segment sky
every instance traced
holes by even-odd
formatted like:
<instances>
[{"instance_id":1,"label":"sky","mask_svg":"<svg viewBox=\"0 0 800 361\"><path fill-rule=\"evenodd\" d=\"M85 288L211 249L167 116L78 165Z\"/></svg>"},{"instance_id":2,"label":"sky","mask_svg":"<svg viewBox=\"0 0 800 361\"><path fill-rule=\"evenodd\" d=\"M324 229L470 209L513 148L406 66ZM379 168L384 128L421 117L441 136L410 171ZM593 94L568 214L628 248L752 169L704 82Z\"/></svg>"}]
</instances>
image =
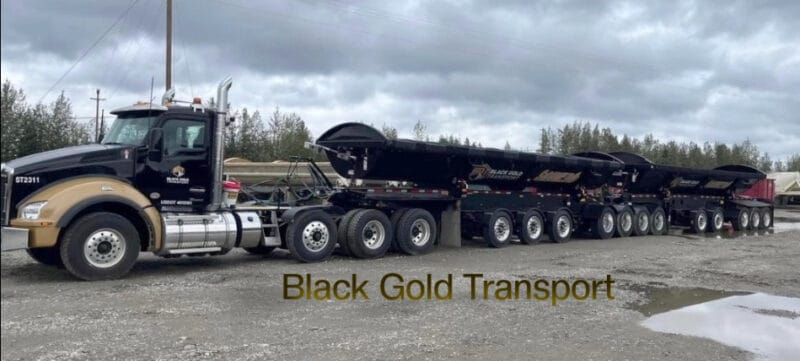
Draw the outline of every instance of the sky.
<instances>
[{"instance_id":1,"label":"sky","mask_svg":"<svg viewBox=\"0 0 800 361\"><path fill-rule=\"evenodd\" d=\"M229 74L235 81L229 98L233 107L270 113L275 107L301 115L315 136L340 122L355 121L395 127L402 137L411 137L414 124L420 120L432 136L451 134L490 146L536 150L541 127L557 127L577 121L589 121L635 137L653 133L660 141L739 142L748 139L776 159L800 152L800 20L800 1L526 1L413 0L371 1L319 0L315 1L174 0L173 82L179 99L214 96L216 84ZM79 121L93 122L95 89L100 88L106 111L149 99L152 78L157 100L164 90L165 0L66 1L2 0L0 75L25 91L28 102L50 102L62 91L70 98Z\"/></svg>"}]
</instances>

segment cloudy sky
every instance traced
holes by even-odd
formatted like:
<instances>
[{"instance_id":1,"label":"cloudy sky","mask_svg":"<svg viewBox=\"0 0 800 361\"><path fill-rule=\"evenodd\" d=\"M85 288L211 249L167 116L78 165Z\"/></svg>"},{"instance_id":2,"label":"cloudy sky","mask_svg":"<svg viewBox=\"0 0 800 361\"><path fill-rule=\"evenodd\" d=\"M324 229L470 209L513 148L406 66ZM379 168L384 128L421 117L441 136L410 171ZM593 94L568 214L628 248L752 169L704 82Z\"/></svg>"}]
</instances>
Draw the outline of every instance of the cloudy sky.
<instances>
[{"instance_id":1,"label":"cloudy sky","mask_svg":"<svg viewBox=\"0 0 800 361\"><path fill-rule=\"evenodd\" d=\"M541 127L557 127L577 120L592 121L635 136L652 133L663 140L738 142L748 138L777 159L800 151L800 20L800 1L513 1L382 1L368 2L336 0L303 1L175 0L174 82L180 98L213 96L215 84L226 75L233 75L232 106L268 111L276 107L302 115L315 135L342 121L357 121L392 126L408 138L415 121L423 121L432 135L453 134L501 148L507 139L514 148L536 149ZM62 89L73 103L77 116L94 116L94 88L102 88L103 108L111 109L149 98L151 76L155 79L157 97L163 91L165 0L73 1L2 0L2 76L25 90L29 101L51 101ZM57 85L56 81L119 19L117 23Z\"/></svg>"}]
</instances>

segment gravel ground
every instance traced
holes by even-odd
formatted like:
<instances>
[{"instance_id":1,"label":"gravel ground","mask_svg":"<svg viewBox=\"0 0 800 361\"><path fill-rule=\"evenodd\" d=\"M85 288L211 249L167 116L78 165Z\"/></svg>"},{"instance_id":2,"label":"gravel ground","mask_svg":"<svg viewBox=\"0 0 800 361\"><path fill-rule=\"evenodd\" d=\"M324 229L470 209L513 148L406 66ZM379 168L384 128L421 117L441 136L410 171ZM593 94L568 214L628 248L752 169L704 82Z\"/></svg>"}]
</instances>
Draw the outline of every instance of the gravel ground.
<instances>
[{"instance_id":1,"label":"gravel ground","mask_svg":"<svg viewBox=\"0 0 800 361\"><path fill-rule=\"evenodd\" d=\"M631 304L649 303L647 287L685 288L698 287L719 290L762 292L800 298L800 284L797 265L800 258L800 229L776 223L776 234L749 234L734 238L709 238L686 234L602 240L576 240L563 244L515 245L493 250L469 241L460 249L440 249L421 257L392 256L368 261L337 257L320 264L298 264L280 250L267 259L236 250L223 257L163 259L143 254L127 279L98 282L78 282L63 271L35 264L23 251L2 253L2 360L60 359L160 359L224 359L245 360L282 359L373 360L393 359L424 360L456 359L677 360L752 360L752 354L705 339L651 332L638 324L646 317L631 308ZM604 279L608 273L615 279L614 300L565 301L554 307L548 303L531 300L469 300L469 281L460 276L464 273L482 273L496 279L566 278ZM282 278L284 273L309 273L322 279L350 278L353 273L370 284L366 288L371 300L343 301L282 300ZM408 278L454 274L453 300L389 301L381 298L377 286L382 275L395 271ZM800 217L800 213L776 212L779 221Z\"/></svg>"}]
</instances>

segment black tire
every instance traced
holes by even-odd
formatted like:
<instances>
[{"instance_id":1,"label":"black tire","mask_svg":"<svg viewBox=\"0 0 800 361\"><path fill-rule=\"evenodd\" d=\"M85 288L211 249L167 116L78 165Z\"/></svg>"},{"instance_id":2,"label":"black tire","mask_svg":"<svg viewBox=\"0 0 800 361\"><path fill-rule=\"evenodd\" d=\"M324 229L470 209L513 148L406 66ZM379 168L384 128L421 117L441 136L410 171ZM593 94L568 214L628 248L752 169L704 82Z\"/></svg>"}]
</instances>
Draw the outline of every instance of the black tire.
<instances>
[{"instance_id":1,"label":"black tire","mask_svg":"<svg viewBox=\"0 0 800 361\"><path fill-rule=\"evenodd\" d=\"M61 240L60 249L60 255L65 268L75 277L85 280L96 280L120 278L128 273L138 258L141 246L139 234L134 225L124 217L118 214L110 212L96 212L87 214L77 219L66 229Z\"/></svg>"},{"instance_id":2,"label":"black tire","mask_svg":"<svg viewBox=\"0 0 800 361\"><path fill-rule=\"evenodd\" d=\"M298 215L291 221L286 230L286 245L293 257L299 261L309 263L322 261L328 258L332 253L337 243L337 235L335 223L329 214L321 210L309 210Z\"/></svg>"},{"instance_id":3,"label":"black tire","mask_svg":"<svg viewBox=\"0 0 800 361\"><path fill-rule=\"evenodd\" d=\"M645 207L634 207L633 228L633 234L636 236L645 236L650 232L651 222L650 223L651 217L650 213Z\"/></svg>"},{"instance_id":4,"label":"black tire","mask_svg":"<svg viewBox=\"0 0 800 361\"><path fill-rule=\"evenodd\" d=\"M383 212L373 209L363 209L355 214L348 224L346 235L349 249L353 256L364 259L371 258L376 258L384 256L392 243L394 234L390 220Z\"/></svg>"},{"instance_id":5,"label":"black tire","mask_svg":"<svg viewBox=\"0 0 800 361\"><path fill-rule=\"evenodd\" d=\"M650 227L650 233L654 235L662 235L667 232L668 224L668 219L665 212L663 208L657 207L651 212Z\"/></svg>"},{"instance_id":6,"label":"black tire","mask_svg":"<svg viewBox=\"0 0 800 361\"><path fill-rule=\"evenodd\" d=\"M753 230L757 229L761 229L761 218L762 218L760 210L757 208L752 208L750 211L750 225L748 228Z\"/></svg>"},{"instance_id":7,"label":"black tire","mask_svg":"<svg viewBox=\"0 0 800 361\"><path fill-rule=\"evenodd\" d=\"M692 211L690 213L691 220L690 218L690 227L693 232L700 234L705 232L709 222L707 212L703 208L698 210Z\"/></svg>"},{"instance_id":8,"label":"black tire","mask_svg":"<svg viewBox=\"0 0 800 361\"><path fill-rule=\"evenodd\" d=\"M36 248L26 249L27 252L32 259L41 264L49 266L54 266L60 268L64 268L63 262L60 255L60 249L57 247L49 247L45 248Z\"/></svg>"},{"instance_id":9,"label":"black tire","mask_svg":"<svg viewBox=\"0 0 800 361\"><path fill-rule=\"evenodd\" d=\"M347 230L349 226L350 222L355 214L363 210L364 209L354 209L347 212L340 220L337 230L337 238L339 247L342 253L347 256L353 256L348 243L347 239Z\"/></svg>"},{"instance_id":10,"label":"black tire","mask_svg":"<svg viewBox=\"0 0 800 361\"><path fill-rule=\"evenodd\" d=\"M410 208L401 208L394 211L390 217L390 221L394 230L395 230L395 234L394 241L390 244L389 252L399 252L403 251L397 246L397 235L398 223L405 212L406 213Z\"/></svg>"},{"instance_id":11,"label":"black tire","mask_svg":"<svg viewBox=\"0 0 800 361\"><path fill-rule=\"evenodd\" d=\"M569 212L563 209L561 209L553 213L552 217L548 220L547 227L547 232L552 242L561 243L568 241L574 231L574 222Z\"/></svg>"},{"instance_id":12,"label":"black tire","mask_svg":"<svg viewBox=\"0 0 800 361\"><path fill-rule=\"evenodd\" d=\"M249 253L249 254L256 255L267 256L271 254L275 249L277 247L273 246L268 246L258 245L260 246L252 247L247 247L243 249Z\"/></svg>"},{"instance_id":13,"label":"black tire","mask_svg":"<svg viewBox=\"0 0 800 361\"><path fill-rule=\"evenodd\" d=\"M630 236L633 230L634 218L633 212L630 207L626 207L617 213L616 222L617 227L616 228L617 232L615 233L620 237L626 237Z\"/></svg>"},{"instance_id":14,"label":"black tire","mask_svg":"<svg viewBox=\"0 0 800 361\"><path fill-rule=\"evenodd\" d=\"M607 239L611 238L614 234L616 230L616 218L613 210L609 207L604 207L598 217L592 225L592 233L595 238L602 239Z\"/></svg>"},{"instance_id":15,"label":"black tire","mask_svg":"<svg viewBox=\"0 0 800 361\"><path fill-rule=\"evenodd\" d=\"M433 248L437 235L437 226L434 218L431 213L423 209L416 208L405 211L397 222L392 224L395 228L395 234L394 243L398 250L409 255L418 255L430 252Z\"/></svg>"},{"instance_id":16,"label":"black tire","mask_svg":"<svg viewBox=\"0 0 800 361\"><path fill-rule=\"evenodd\" d=\"M762 217L761 224L762 229L767 229L772 227L773 218L772 215L772 210L769 208L763 208L761 212Z\"/></svg>"},{"instance_id":17,"label":"black tire","mask_svg":"<svg viewBox=\"0 0 800 361\"><path fill-rule=\"evenodd\" d=\"M739 208L737 213L736 218L731 220L732 225L735 231L742 231L748 229L750 222L750 216L749 209L745 208Z\"/></svg>"},{"instance_id":18,"label":"black tire","mask_svg":"<svg viewBox=\"0 0 800 361\"><path fill-rule=\"evenodd\" d=\"M511 215L505 211L494 211L488 221L484 226L483 235L484 239L490 247L497 248L503 247L509 244L511 240L513 232L513 221Z\"/></svg>"},{"instance_id":19,"label":"black tire","mask_svg":"<svg viewBox=\"0 0 800 361\"><path fill-rule=\"evenodd\" d=\"M517 233L522 244L535 244L540 242L545 233L545 220L541 213L535 209L528 209L523 216L520 223L517 228Z\"/></svg>"},{"instance_id":20,"label":"black tire","mask_svg":"<svg viewBox=\"0 0 800 361\"><path fill-rule=\"evenodd\" d=\"M708 223L707 227L707 231L714 233L718 232L722 229L724 222L724 214L722 208L715 208L707 212Z\"/></svg>"}]
</instances>

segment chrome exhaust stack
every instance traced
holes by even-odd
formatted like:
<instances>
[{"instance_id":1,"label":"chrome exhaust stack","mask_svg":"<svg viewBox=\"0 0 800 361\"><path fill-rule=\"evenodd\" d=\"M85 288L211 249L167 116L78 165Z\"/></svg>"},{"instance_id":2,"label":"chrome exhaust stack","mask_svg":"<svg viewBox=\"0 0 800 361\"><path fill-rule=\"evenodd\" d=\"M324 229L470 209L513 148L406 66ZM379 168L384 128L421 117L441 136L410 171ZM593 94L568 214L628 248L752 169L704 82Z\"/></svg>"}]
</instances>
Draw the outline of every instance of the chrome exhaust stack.
<instances>
[{"instance_id":1,"label":"chrome exhaust stack","mask_svg":"<svg viewBox=\"0 0 800 361\"><path fill-rule=\"evenodd\" d=\"M227 76L219 85L217 90L216 107L216 119L214 133L214 144L212 161L214 181L212 187L212 198L209 206L209 210L217 210L222 208L222 195L223 191L222 186L224 151L224 132L228 122L228 94L229 90L232 85L232 78Z\"/></svg>"}]
</instances>

